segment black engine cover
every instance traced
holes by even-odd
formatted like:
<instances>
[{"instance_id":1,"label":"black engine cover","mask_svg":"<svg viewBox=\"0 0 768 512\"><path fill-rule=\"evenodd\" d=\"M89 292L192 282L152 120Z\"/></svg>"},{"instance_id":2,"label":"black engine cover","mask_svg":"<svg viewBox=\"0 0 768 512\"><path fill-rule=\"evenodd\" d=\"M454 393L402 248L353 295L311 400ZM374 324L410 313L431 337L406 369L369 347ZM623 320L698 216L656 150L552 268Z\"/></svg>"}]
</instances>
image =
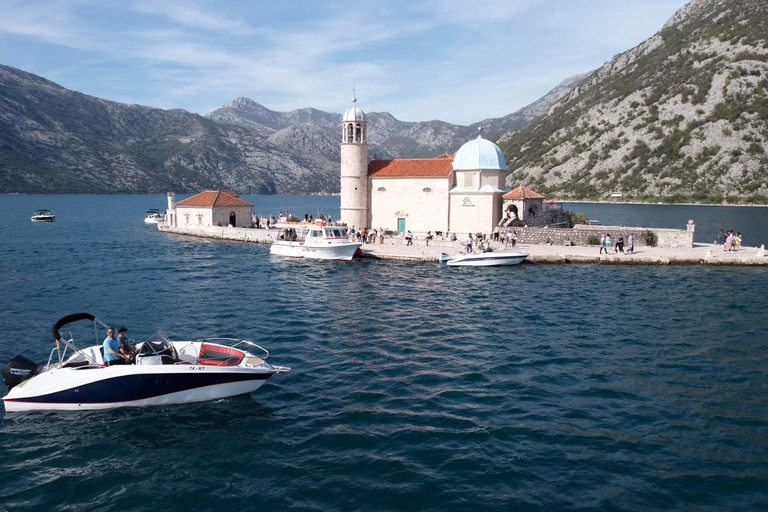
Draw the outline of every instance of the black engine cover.
<instances>
[{"instance_id":1,"label":"black engine cover","mask_svg":"<svg viewBox=\"0 0 768 512\"><path fill-rule=\"evenodd\" d=\"M20 383L36 375L39 370L39 366L34 362L21 355L17 355L6 364L0 371L7 387L10 390Z\"/></svg>"}]
</instances>

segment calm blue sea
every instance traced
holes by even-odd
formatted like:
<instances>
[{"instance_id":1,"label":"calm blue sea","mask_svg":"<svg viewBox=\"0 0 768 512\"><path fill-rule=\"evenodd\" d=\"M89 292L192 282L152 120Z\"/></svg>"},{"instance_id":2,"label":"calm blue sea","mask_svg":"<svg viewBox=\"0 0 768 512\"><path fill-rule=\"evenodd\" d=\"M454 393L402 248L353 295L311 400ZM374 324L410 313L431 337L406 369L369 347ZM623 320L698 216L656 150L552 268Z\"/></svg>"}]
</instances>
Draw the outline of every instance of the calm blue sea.
<instances>
[{"instance_id":1,"label":"calm blue sea","mask_svg":"<svg viewBox=\"0 0 768 512\"><path fill-rule=\"evenodd\" d=\"M20 353L44 363L51 348L50 325L66 314L85 310L114 325L126 324L133 339L143 340L161 327L174 338L213 336L250 337L270 350L270 360L294 371L274 377L254 395L195 405L91 413L0 415L0 510L216 511L449 511L763 511L768 509L768 317L764 309L767 269L684 267L526 266L488 269L363 260L344 263L270 259L267 246L212 241L162 234L142 222L145 209L165 207L163 196L0 196L0 364ZM637 224L664 217L675 228L694 218L699 226L734 228L766 241L766 209L650 207L632 208ZM248 197L258 213L329 211L337 219L339 197ZM35 208L51 208L59 217L53 225L29 222ZM613 207L571 205L607 223Z\"/></svg>"}]
</instances>

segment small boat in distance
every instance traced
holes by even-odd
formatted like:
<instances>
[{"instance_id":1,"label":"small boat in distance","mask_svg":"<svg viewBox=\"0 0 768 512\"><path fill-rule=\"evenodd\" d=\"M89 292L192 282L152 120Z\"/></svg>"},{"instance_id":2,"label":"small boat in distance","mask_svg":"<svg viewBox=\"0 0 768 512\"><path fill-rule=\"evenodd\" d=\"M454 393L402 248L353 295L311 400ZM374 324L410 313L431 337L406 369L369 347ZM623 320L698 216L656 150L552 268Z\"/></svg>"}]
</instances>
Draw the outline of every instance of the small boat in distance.
<instances>
[{"instance_id":1,"label":"small boat in distance","mask_svg":"<svg viewBox=\"0 0 768 512\"><path fill-rule=\"evenodd\" d=\"M319 220L313 223L301 222L286 222L274 225L281 232L270 248L270 254L298 258L304 258L322 260L351 260L362 244L353 241L348 238L348 232L346 227L329 225L325 221Z\"/></svg>"},{"instance_id":2,"label":"small boat in distance","mask_svg":"<svg viewBox=\"0 0 768 512\"><path fill-rule=\"evenodd\" d=\"M56 217L55 215L48 210L36 210L33 216L31 217L31 221L36 222L54 222Z\"/></svg>"},{"instance_id":3,"label":"small boat in distance","mask_svg":"<svg viewBox=\"0 0 768 512\"><path fill-rule=\"evenodd\" d=\"M272 365L266 362L269 351L247 340L223 338L204 338L193 341L170 341L162 330L136 346L130 357L121 364L107 366L104 361L102 344L97 333L98 326L109 327L89 313L77 313L60 318L51 329L56 344L50 354L47 364L41 368L34 362L18 354L2 368L1 373L9 392L3 399L6 412L92 410L201 402L252 393L277 373L289 372L291 368ZM67 340L59 332L65 325L82 320L93 321L96 344L82 349L76 348L72 334Z\"/></svg>"},{"instance_id":4,"label":"small boat in distance","mask_svg":"<svg viewBox=\"0 0 768 512\"><path fill-rule=\"evenodd\" d=\"M445 263L449 266L506 266L517 265L521 263L528 257L528 253L512 252L494 252L488 251L454 256L452 257L445 253L441 253L439 259L440 263Z\"/></svg>"},{"instance_id":5,"label":"small boat in distance","mask_svg":"<svg viewBox=\"0 0 768 512\"><path fill-rule=\"evenodd\" d=\"M164 221L164 214L157 209L150 209L146 211L146 216L144 222L148 224L156 224L160 223Z\"/></svg>"}]
</instances>

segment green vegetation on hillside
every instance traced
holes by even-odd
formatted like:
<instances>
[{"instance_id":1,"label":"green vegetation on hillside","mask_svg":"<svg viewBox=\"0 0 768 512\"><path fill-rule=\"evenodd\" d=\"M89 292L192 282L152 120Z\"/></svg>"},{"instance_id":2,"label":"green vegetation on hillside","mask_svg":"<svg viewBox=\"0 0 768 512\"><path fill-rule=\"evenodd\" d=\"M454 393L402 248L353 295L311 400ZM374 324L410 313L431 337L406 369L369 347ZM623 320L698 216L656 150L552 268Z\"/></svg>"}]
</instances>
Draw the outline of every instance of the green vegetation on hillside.
<instances>
[{"instance_id":1,"label":"green vegetation on hillside","mask_svg":"<svg viewBox=\"0 0 768 512\"><path fill-rule=\"evenodd\" d=\"M700 0L691 3L688 16L657 34L660 40L615 73L599 70L585 81L579 94L558 105L553 112L537 120L523 130L501 139L510 170L510 184L524 183L550 195L580 199L601 199L619 190L630 200L657 197L699 202L763 202L768 193L768 160L765 149L768 131L768 10L761 0L728 0L713 3Z\"/></svg>"}]
</instances>

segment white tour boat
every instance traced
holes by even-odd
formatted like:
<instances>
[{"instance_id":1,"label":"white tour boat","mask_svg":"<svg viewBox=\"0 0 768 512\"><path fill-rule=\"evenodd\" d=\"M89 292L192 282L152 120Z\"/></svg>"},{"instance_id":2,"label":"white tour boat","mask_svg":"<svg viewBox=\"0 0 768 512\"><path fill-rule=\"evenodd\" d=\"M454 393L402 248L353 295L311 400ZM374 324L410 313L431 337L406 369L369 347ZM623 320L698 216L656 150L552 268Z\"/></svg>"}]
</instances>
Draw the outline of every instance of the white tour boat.
<instances>
[{"instance_id":1,"label":"white tour boat","mask_svg":"<svg viewBox=\"0 0 768 512\"><path fill-rule=\"evenodd\" d=\"M170 341L161 330L147 340L136 345L135 354L125 364L104 366L103 347L97 336L97 344L80 350L76 348L72 336L67 340L58 333L64 325L81 320L93 320L95 334L99 325L108 327L89 313L78 313L61 318L54 326L52 332L56 342L46 365L40 369L37 364L22 356L16 356L2 368L2 376L10 392L2 399L7 412L62 410L90 410L199 402L253 393L275 374L291 371L288 367L273 366L266 362L268 351L250 341L220 338L201 339L194 341Z\"/></svg>"},{"instance_id":2,"label":"white tour boat","mask_svg":"<svg viewBox=\"0 0 768 512\"><path fill-rule=\"evenodd\" d=\"M144 222L148 224L158 224L164 221L164 214L157 209L151 209L146 212L146 216Z\"/></svg>"},{"instance_id":3,"label":"white tour boat","mask_svg":"<svg viewBox=\"0 0 768 512\"><path fill-rule=\"evenodd\" d=\"M54 222L56 217L55 215L48 210L37 210L31 218L31 221L36 222Z\"/></svg>"},{"instance_id":4,"label":"white tour boat","mask_svg":"<svg viewBox=\"0 0 768 512\"><path fill-rule=\"evenodd\" d=\"M321 260L351 260L362 244L348 239L348 232L345 227L329 225L323 221L319 220L313 223L283 223L274 225L280 230L279 238L271 245L270 254L297 258L305 258Z\"/></svg>"},{"instance_id":5,"label":"white tour boat","mask_svg":"<svg viewBox=\"0 0 768 512\"><path fill-rule=\"evenodd\" d=\"M445 253L441 253L440 258L440 263L445 263L449 266L504 266L517 265L521 263L528 257L528 253L512 252L489 252L480 252L454 256L452 257Z\"/></svg>"}]
</instances>

